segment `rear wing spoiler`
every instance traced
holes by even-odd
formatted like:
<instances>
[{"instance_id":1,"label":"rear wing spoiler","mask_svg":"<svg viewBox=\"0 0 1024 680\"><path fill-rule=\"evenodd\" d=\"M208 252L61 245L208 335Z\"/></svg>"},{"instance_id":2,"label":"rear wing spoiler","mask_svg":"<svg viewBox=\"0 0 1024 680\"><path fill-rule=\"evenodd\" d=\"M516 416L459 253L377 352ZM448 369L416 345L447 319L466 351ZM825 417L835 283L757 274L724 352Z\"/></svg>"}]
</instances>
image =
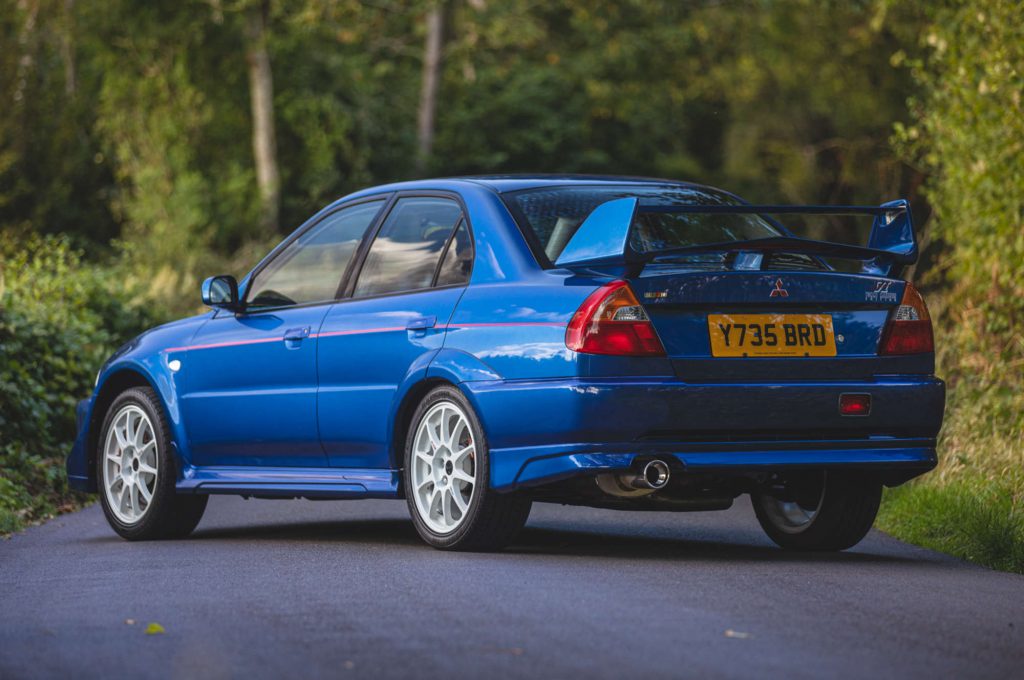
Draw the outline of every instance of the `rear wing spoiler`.
<instances>
[{"instance_id":1,"label":"rear wing spoiler","mask_svg":"<svg viewBox=\"0 0 1024 680\"><path fill-rule=\"evenodd\" d=\"M611 200L599 205L586 218L555 261L558 267L591 267L622 265L635 276L649 263L682 255L715 252L791 253L862 261L862 273L886 276L899 276L904 266L917 262L918 251L909 204L904 198L875 206L841 206L731 205L713 206L691 205L669 206L641 206L636 197ZM637 252L629 243L630 229L638 213L755 214L874 215L868 246L858 246L786 236L698 245L648 252Z\"/></svg>"}]
</instances>

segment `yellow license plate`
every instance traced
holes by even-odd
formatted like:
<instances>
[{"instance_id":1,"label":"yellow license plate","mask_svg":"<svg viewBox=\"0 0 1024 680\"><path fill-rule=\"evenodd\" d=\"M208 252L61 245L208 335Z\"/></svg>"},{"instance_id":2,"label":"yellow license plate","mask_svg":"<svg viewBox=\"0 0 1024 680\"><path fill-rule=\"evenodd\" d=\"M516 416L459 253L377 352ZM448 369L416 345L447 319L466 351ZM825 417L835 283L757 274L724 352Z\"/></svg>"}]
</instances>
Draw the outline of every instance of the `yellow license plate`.
<instances>
[{"instance_id":1,"label":"yellow license plate","mask_svg":"<svg viewBox=\"0 0 1024 680\"><path fill-rule=\"evenodd\" d=\"M835 356L836 352L832 316L827 314L708 314L708 325L713 357L812 357Z\"/></svg>"}]
</instances>

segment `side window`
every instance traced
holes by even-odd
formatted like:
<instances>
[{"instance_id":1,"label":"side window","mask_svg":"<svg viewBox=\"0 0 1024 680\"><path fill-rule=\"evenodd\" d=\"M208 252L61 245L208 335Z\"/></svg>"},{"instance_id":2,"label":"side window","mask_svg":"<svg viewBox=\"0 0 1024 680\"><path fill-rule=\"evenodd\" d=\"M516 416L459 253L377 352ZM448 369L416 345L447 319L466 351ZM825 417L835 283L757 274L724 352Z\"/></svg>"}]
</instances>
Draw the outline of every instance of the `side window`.
<instances>
[{"instance_id":1,"label":"side window","mask_svg":"<svg viewBox=\"0 0 1024 680\"><path fill-rule=\"evenodd\" d=\"M454 200L432 197L410 197L398 200L382 226L366 257L354 293L355 297L360 297L427 288L431 287L441 253L454 227L461 217L461 208Z\"/></svg>"},{"instance_id":2,"label":"side window","mask_svg":"<svg viewBox=\"0 0 1024 680\"><path fill-rule=\"evenodd\" d=\"M473 249L466 222L461 220L454 236L443 258L438 274L436 285L441 286L468 283L473 263Z\"/></svg>"},{"instance_id":3,"label":"side window","mask_svg":"<svg viewBox=\"0 0 1024 680\"><path fill-rule=\"evenodd\" d=\"M334 299L342 277L366 231L383 205L384 201L374 201L343 209L330 215L293 242L256 275L248 294L248 308L279 307Z\"/></svg>"}]
</instances>

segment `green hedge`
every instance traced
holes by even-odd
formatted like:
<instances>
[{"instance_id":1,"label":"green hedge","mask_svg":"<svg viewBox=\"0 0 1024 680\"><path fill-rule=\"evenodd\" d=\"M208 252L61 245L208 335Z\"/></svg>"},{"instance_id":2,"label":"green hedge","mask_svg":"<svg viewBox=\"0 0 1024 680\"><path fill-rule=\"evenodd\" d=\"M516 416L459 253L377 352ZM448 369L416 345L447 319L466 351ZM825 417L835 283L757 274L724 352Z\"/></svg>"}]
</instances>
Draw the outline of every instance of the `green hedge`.
<instances>
[{"instance_id":1,"label":"green hedge","mask_svg":"<svg viewBox=\"0 0 1024 680\"><path fill-rule=\"evenodd\" d=\"M115 269L87 265L66 240L54 237L17 238L0 233L0 533L13 531L81 500L68 492L63 461L75 436L75 403L90 392L100 364L117 346L156 321L143 305L134 302L133 291L122 282L128 280Z\"/></svg>"}]
</instances>

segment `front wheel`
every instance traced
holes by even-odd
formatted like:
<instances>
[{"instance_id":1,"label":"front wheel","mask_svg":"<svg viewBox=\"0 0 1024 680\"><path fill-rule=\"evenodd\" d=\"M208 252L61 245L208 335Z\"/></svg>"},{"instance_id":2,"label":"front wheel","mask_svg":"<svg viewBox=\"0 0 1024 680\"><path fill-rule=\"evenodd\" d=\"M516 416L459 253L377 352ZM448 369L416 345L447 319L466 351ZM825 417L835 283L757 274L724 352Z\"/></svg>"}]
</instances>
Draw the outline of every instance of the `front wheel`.
<instances>
[{"instance_id":1,"label":"front wheel","mask_svg":"<svg viewBox=\"0 0 1024 680\"><path fill-rule=\"evenodd\" d=\"M167 421L156 393L148 387L128 389L117 397L110 406L105 417L96 458L102 508L111 527L122 537L129 540L141 540L182 537L190 533L200 521L207 503L207 495L189 496L175 494L176 468Z\"/></svg>"},{"instance_id":2,"label":"front wheel","mask_svg":"<svg viewBox=\"0 0 1024 680\"><path fill-rule=\"evenodd\" d=\"M767 535L778 545L787 549L810 551L834 551L849 548L860 542L871 528L880 504L882 488L880 483L870 478L827 472L803 478L791 496L784 499L765 493L755 493L752 498L756 516Z\"/></svg>"},{"instance_id":3,"label":"front wheel","mask_svg":"<svg viewBox=\"0 0 1024 680\"><path fill-rule=\"evenodd\" d=\"M403 480L410 513L419 535L434 548L462 550L493 550L506 546L524 526L531 508L530 499L516 493L500 494L489 488L489 452L483 431L474 411L461 392L451 386L441 386L427 394L413 415L406 442Z\"/></svg>"}]
</instances>

